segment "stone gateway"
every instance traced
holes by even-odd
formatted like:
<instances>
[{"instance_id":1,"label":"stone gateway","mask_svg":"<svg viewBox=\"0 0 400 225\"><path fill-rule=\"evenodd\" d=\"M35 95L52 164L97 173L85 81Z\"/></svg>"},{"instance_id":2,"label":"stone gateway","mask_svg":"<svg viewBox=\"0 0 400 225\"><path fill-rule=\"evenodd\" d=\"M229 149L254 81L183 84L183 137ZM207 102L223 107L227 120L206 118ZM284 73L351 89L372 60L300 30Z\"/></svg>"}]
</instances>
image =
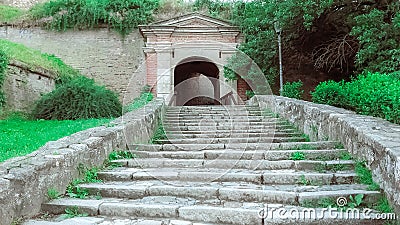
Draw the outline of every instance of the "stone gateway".
<instances>
[{"instance_id":1,"label":"stone gateway","mask_svg":"<svg viewBox=\"0 0 400 225\"><path fill-rule=\"evenodd\" d=\"M146 79L147 84L151 86L154 94L167 100L174 100L170 104L179 105L191 105L220 104L221 97L231 92L235 94L236 101L241 96L246 96L242 93L237 93L238 89L242 92L246 90L238 86L238 83L244 83L240 81L225 81L223 73L227 60L235 53L236 48L243 39L239 29L225 21L197 13L192 13L178 17L138 27L145 40L144 52L145 52L147 72Z\"/></svg>"}]
</instances>

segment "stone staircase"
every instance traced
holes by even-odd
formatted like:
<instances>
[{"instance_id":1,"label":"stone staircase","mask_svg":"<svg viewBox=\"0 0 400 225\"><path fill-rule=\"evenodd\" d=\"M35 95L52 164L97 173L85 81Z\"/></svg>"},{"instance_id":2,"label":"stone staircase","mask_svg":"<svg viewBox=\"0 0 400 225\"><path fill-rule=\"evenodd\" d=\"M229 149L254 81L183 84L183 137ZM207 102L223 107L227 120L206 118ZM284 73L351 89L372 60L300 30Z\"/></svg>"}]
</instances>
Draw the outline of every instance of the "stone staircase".
<instances>
[{"instance_id":1,"label":"stone staircase","mask_svg":"<svg viewBox=\"0 0 400 225\"><path fill-rule=\"evenodd\" d=\"M384 224L373 220L337 218L329 218L328 212L321 209L321 200L336 202L336 198L347 198L360 194L364 195L363 202L375 202L380 195L379 191L369 191L366 185L357 184L353 161L342 159L346 152L338 143L329 141L309 142L307 138L289 124L270 113L266 113L256 107L244 106L206 106L190 107L168 107L162 122L168 138L157 140L157 144L141 144L129 146L138 158L114 160L123 166L99 172L98 176L103 182L82 184L80 188L87 189L92 196L101 195L101 198L90 197L85 199L63 198L53 200L42 205L42 219L37 218L24 224L127 224L182 225L199 224L244 224L248 225L267 224ZM300 220L282 218L278 215L284 210L301 210L305 207L316 207L316 214L319 219L309 219L299 214ZM65 213L66 208L75 207L82 213L87 213L88 217L77 217L61 221L57 215Z\"/></svg>"}]
</instances>

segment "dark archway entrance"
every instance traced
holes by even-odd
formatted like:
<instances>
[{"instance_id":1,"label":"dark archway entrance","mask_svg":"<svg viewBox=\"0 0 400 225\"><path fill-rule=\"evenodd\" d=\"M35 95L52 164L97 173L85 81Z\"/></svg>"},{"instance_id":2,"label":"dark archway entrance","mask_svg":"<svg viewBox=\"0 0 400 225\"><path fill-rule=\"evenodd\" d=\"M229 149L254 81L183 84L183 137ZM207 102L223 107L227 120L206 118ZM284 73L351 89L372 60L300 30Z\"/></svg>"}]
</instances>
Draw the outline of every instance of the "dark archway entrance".
<instances>
[{"instance_id":1,"label":"dark archway entrance","mask_svg":"<svg viewBox=\"0 0 400 225\"><path fill-rule=\"evenodd\" d=\"M176 105L213 105L220 104L220 94L219 71L218 67L207 59L196 57L194 58L189 58L182 61L174 68L174 84L176 96Z\"/></svg>"}]
</instances>

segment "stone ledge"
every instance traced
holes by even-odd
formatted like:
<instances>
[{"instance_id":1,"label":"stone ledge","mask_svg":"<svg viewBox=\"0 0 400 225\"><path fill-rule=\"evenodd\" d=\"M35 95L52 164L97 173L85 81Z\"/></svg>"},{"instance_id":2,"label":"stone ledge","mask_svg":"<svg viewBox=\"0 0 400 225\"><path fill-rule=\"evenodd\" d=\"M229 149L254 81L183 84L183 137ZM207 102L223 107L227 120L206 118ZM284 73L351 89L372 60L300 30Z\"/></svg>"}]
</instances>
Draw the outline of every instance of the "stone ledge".
<instances>
[{"instance_id":1,"label":"stone ledge","mask_svg":"<svg viewBox=\"0 0 400 225\"><path fill-rule=\"evenodd\" d=\"M63 194L67 186L72 180L78 178L79 174L77 167L82 164L88 167L101 166L110 153L116 149L127 149L127 146L137 143L147 143L153 134L164 111L164 101L161 99L156 99L141 109L127 113L111 122L109 126L104 126L88 129L57 140L49 142L38 150L26 156L13 158L0 164L0 225L9 225L15 219L22 217L31 217L39 213L41 208L42 203L47 201L47 192L49 188L54 188Z\"/></svg>"},{"instance_id":2,"label":"stone ledge","mask_svg":"<svg viewBox=\"0 0 400 225\"><path fill-rule=\"evenodd\" d=\"M263 108L268 108L282 117L293 123L313 140L325 140L340 141L346 149L358 158L362 160L366 160L368 166L372 171L374 180L378 182L397 212L400 214L400 126L379 118L368 116L359 115L354 112L332 106L317 104L305 101L278 96L264 95L266 96L254 96L247 104L254 105L258 105Z\"/></svg>"},{"instance_id":3,"label":"stone ledge","mask_svg":"<svg viewBox=\"0 0 400 225\"><path fill-rule=\"evenodd\" d=\"M53 79L57 78L57 74L54 72L47 69L35 66L35 67L30 66L27 64L23 62L15 60L10 60L9 65L12 66L17 67L24 70L28 71L35 74L49 78L55 80Z\"/></svg>"}]
</instances>

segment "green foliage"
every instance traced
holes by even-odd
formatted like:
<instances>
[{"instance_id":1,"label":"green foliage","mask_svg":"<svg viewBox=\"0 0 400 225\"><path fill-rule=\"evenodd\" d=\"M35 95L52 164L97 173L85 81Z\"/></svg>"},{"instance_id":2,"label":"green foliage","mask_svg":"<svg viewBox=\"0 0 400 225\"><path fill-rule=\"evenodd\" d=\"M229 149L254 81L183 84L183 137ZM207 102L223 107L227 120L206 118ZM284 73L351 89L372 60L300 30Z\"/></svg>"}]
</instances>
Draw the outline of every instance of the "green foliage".
<instances>
[{"instance_id":1,"label":"green foliage","mask_svg":"<svg viewBox=\"0 0 400 225\"><path fill-rule=\"evenodd\" d=\"M376 184L373 180L371 171L366 167L366 165L365 161L357 161L355 165L355 169L357 176L357 181L362 184L368 185L368 189L371 190L378 190L380 189L378 184Z\"/></svg>"},{"instance_id":2,"label":"green foliage","mask_svg":"<svg viewBox=\"0 0 400 225\"><path fill-rule=\"evenodd\" d=\"M348 104L346 108L352 109L361 114L384 118L389 121L396 123L400 123L400 80L387 75L376 73L373 74L369 73L368 74L359 76L355 79L344 86L347 94Z\"/></svg>"},{"instance_id":3,"label":"green foliage","mask_svg":"<svg viewBox=\"0 0 400 225\"><path fill-rule=\"evenodd\" d=\"M348 207L352 208L356 208L360 206L363 202L364 195L362 194L358 194L353 197L352 195L349 196L349 200L347 204Z\"/></svg>"},{"instance_id":4,"label":"green foliage","mask_svg":"<svg viewBox=\"0 0 400 225\"><path fill-rule=\"evenodd\" d=\"M291 155L290 159L293 160L303 160L307 157L305 157L305 153L303 152L293 152Z\"/></svg>"},{"instance_id":5,"label":"green foliage","mask_svg":"<svg viewBox=\"0 0 400 225\"><path fill-rule=\"evenodd\" d=\"M64 80L81 75L78 71L67 65L54 55L44 54L37 50L32 49L25 46L24 45L11 42L4 39L0 39L0 51L3 51L5 53L9 60L14 60L22 62L26 64L28 68L34 70L43 68L52 72L56 75L56 79L60 80Z\"/></svg>"},{"instance_id":6,"label":"green foliage","mask_svg":"<svg viewBox=\"0 0 400 225\"><path fill-rule=\"evenodd\" d=\"M343 82L341 83L336 82L332 81L324 81L326 82L321 82L315 89L315 91L311 93L313 102L321 104L326 104L338 107L342 107L345 103L344 104L345 98L345 91L344 91L342 86Z\"/></svg>"},{"instance_id":7,"label":"green foliage","mask_svg":"<svg viewBox=\"0 0 400 225\"><path fill-rule=\"evenodd\" d=\"M303 133L301 136L304 140L306 142L310 142L310 138L309 135Z\"/></svg>"},{"instance_id":8,"label":"green foliage","mask_svg":"<svg viewBox=\"0 0 400 225\"><path fill-rule=\"evenodd\" d=\"M150 143L153 144L162 144L161 140L163 140L167 139L167 138L164 127L163 126L161 122L158 125L156 130L154 134L153 133L153 137L150 139Z\"/></svg>"},{"instance_id":9,"label":"green foliage","mask_svg":"<svg viewBox=\"0 0 400 225\"><path fill-rule=\"evenodd\" d=\"M0 120L0 162L1 162L13 157L26 155L36 150L47 142L50 141L54 141L60 138L64 137L82 130L108 123L110 119L94 119L69 121L56 121L36 120L32 121L15 114L13 114L4 120Z\"/></svg>"},{"instance_id":10,"label":"green foliage","mask_svg":"<svg viewBox=\"0 0 400 225\"><path fill-rule=\"evenodd\" d=\"M66 191L66 195L72 198L76 198L83 199L87 198L87 197L89 194L88 190L80 187L78 185L82 183L83 183L83 181L78 179L76 180L75 180L69 184Z\"/></svg>"},{"instance_id":11,"label":"green foliage","mask_svg":"<svg viewBox=\"0 0 400 225\"><path fill-rule=\"evenodd\" d=\"M224 19L229 19L231 18L233 13L233 9L232 4L234 4L235 0L222 1L214 0L195 0L193 4L193 7L195 11L205 10L206 11L212 16L217 18Z\"/></svg>"},{"instance_id":12,"label":"green foliage","mask_svg":"<svg viewBox=\"0 0 400 225\"><path fill-rule=\"evenodd\" d=\"M302 97L304 93L303 87L303 83L300 81L296 82L286 82L283 86L283 91L282 95L286 97L298 99L302 99Z\"/></svg>"},{"instance_id":13,"label":"green foliage","mask_svg":"<svg viewBox=\"0 0 400 225\"><path fill-rule=\"evenodd\" d=\"M98 174L99 168L95 167L94 167L90 169L86 168L86 169L84 173L85 175L83 181L85 183L96 183L101 182L103 181L98 178Z\"/></svg>"},{"instance_id":14,"label":"green foliage","mask_svg":"<svg viewBox=\"0 0 400 225\"><path fill-rule=\"evenodd\" d=\"M37 103L33 111L34 117L39 119L56 120L70 120L94 118L111 118L120 116L122 112L122 106L116 94L102 86L98 85L91 79L81 76L66 82L59 86L53 91L43 96Z\"/></svg>"},{"instance_id":15,"label":"green foliage","mask_svg":"<svg viewBox=\"0 0 400 225\"><path fill-rule=\"evenodd\" d=\"M300 2L292 0L288 1L265 1L257 0L255 1L239 1L232 3L231 15L230 19L241 28L245 37L245 42L241 44L240 49L245 54L249 56L261 68L262 73L270 84L273 84L277 73L278 62L277 57L277 35L274 29L273 21L279 21L280 26L284 32L283 39L283 46L291 46L294 42L297 35L301 29L299 27L306 29L310 28L314 19L320 15L333 4L333 0L325 0L321 1L309 0ZM235 56L229 60L227 68L224 73L226 78L230 80L238 78L232 71L238 71L238 67L251 72L252 62L241 57ZM261 77L254 77L246 73L245 76L250 80L254 80ZM223 0L218 3L223 6ZM214 3L210 8L216 8Z\"/></svg>"},{"instance_id":16,"label":"green foliage","mask_svg":"<svg viewBox=\"0 0 400 225\"><path fill-rule=\"evenodd\" d=\"M141 108L151 101L152 101L154 97L152 93L150 92L150 88L149 86L145 86L142 90L140 96L134 99L133 102L124 107L124 112L128 112Z\"/></svg>"},{"instance_id":17,"label":"green foliage","mask_svg":"<svg viewBox=\"0 0 400 225\"><path fill-rule=\"evenodd\" d=\"M400 70L400 41L398 37L400 36L400 12L394 8L392 10L389 6L389 10L384 10L374 9L368 13L355 17L355 21L356 23L351 32L351 34L357 37L360 47L356 57L356 66L360 72L365 71L373 72L390 73ZM391 5L399 7L399 3L398 2Z\"/></svg>"},{"instance_id":18,"label":"green foliage","mask_svg":"<svg viewBox=\"0 0 400 225\"><path fill-rule=\"evenodd\" d=\"M101 182L103 181L98 178L98 174L99 168L95 167L88 169L90 168L84 167L81 163L78 167L78 170L81 175L83 174L83 179L76 179L71 182L68 186L66 192L67 195L72 198L77 198L84 199L88 197L89 196L89 192L87 189L83 188L80 187L79 184L86 183L96 183Z\"/></svg>"},{"instance_id":19,"label":"green foliage","mask_svg":"<svg viewBox=\"0 0 400 225\"><path fill-rule=\"evenodd\" d=\"M353 158L351 154L347 151L342 151L340 157L341 160L351 160Z\"/></svg>"},{"instance_id":20,"label":"green foliage","mask_svg":"<svg viewBox=\"0 0 400 225\"><path fill-rule=\"evenodd\" d=\"M111 161L113 160L126 159L131 159L136 158L136 155L133 153L129 151L114 151L112 152L111 152L108 159Z\"/></svg>"},{"instance_id":21,"label":"green foliage","mask_svg":"<svg viewBox=\"0 0 400 225\"><path fill-rule=\"evenodd\" d=\"M57 199L62 195L56 190L58 189L51 188L49 190L48 188L47 194L50 200L51 199Z\"/></svg>"},{"instance_id":22,"label":"green foliage","mask_svg":"<svg viewBox=\"0 0 400 225\"><path fill-rule=\"evenodd\" d=\"M400 80L389 75L374 73L368 73L364 75L360 75L355 79L348 83L343 82L337 83L332 81L328 82L324 82L317 86L315 92L312 93L313 101L317 103L322 103L337 106L356 111L361 114L384 118L389 121L396 123L400 123L400 89L398 88L400 85Z\"/></svg>"},{"instance_id":23,"label":"green foliage","mask_svg":"<svg viewBox=\"0 0 400 225\"><path fill-rule=\"evenodd\" d=\"M65 219L77 217L85 217L89 215L86 213L80 213L80 211L78 207L79 206L71 206L73 207L69 207L65 209L65 213L67 213L63 215L64 220Z\"/></svg>"},{"instance_id":24,"label":"green foliage","mask_svg":"<svg viewBox=\"0 0 400 225\"><path fill-rule=\"evenodd\" d=\"M246 90L245 95L246 93L246 95L249 99L255 96L255 93L254 92L250 90Z\"/></svg>"},{"instance_id":25,"label":"green foliage","mask_svg":"<svg viewBox=\"0 0 400 225\"><path fill-rule=\"evenodd\" d=\"M25 11L21 9L15 7L3 5L0 4L0 24L3 23L10 23L15 21L25 14Z\"/></svg>"},{"instance_id":26,"label":"green foliage","mask_svg":"<svg viewBox=\"0 0 400 225\"><path fill-rule=\"evenodd\" d=\"M1 109L4 105L6 100L5 97L5 95L3 91L3 85L5 80L7 65L8 67L8 57L4 51L0 49L0 112L1 110Z\"/></svg>"},{"instance_id":27,"label":"green foliage","mask_svg":"<svg viewBox=\"0 0 400 225\"><path fill-rule=\"evenodd\" d=\"M374 208L374 209L380 211L378 212L387 213L393 213L393 208L390 204L388 200L383 195L378 201L375 207Z\"/></svg>"},{"instance_id":28,"label":"green foliage","mask_svg":"<svg viewBox=\"0 0 400 225\"><path fill-rule=\"evenodd\" d=\"M33 18L38 19L51 17L48 27L59 31L71 28L78 28L83 29L92 28L101 24L106 24L123 34L127 34L140 24L145 24L152 20L153 11L159 6L159 0L84 0L53 0L39 5L32 8L31 11Z\"/></svg>"}]
</instances>

